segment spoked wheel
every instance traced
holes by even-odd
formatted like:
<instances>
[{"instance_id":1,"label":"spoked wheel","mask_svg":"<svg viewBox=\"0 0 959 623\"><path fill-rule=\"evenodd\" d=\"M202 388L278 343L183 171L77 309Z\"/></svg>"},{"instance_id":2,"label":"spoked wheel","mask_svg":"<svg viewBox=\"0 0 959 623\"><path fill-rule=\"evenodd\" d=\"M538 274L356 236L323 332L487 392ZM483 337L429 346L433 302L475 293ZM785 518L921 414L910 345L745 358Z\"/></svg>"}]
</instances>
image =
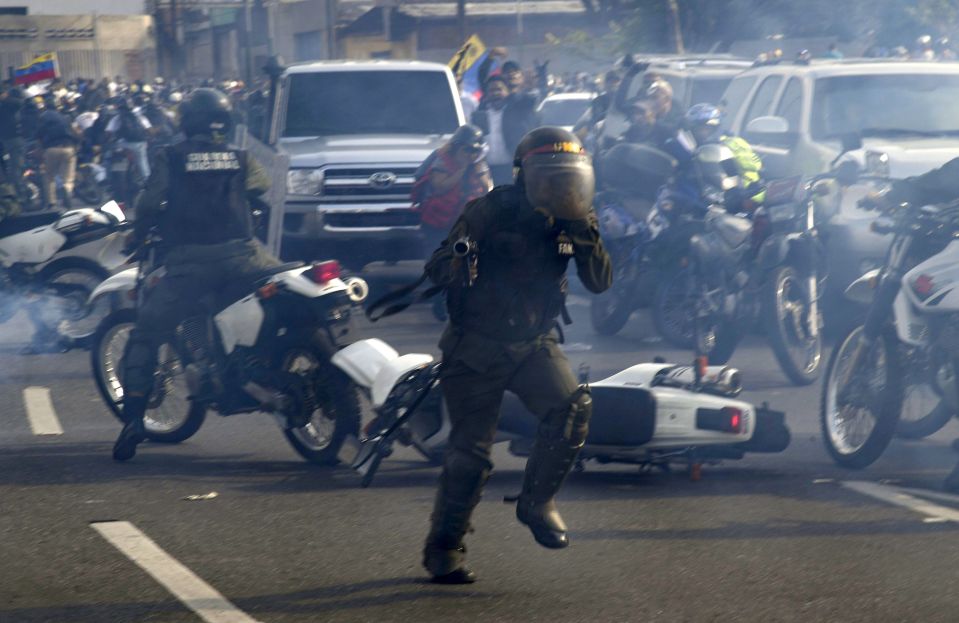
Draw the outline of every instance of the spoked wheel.
<instances>
[{"instance_id":1,"label":"spoked wheel","mask_svg":"<svg viewBox=\"0 0 959 623\"><path fill-rule=\"evenodd\" d=\"M690 280L692 272L688 269L683 269L672 273L667 273L661 281L655 292L652 313L655 326L660 335L670 344L676 348L687 349L694 348L694 307L691 297Z\"/></svg>"},{"instance_id":2,"label":"spoked wheel","mask_svg":"<svg viewBox=\"0 0 959 623\"><path fill-rule=\"evenodd\" d=\"M164 443L177 443L192 437L201 427L206 415L206 405L189 401L182 363L174 348L165 343L158 352L158 363L155 380L144 419L147 438L153 441ZM116 417L121 419L123 395L123 361L130 333L135 323L135 313L131 310L121 310L108 317L95 335L91 349L92 361L95 379L101 395Z\"/></svg>"},{"instance_id":3,"label":"spoked wheel","mask_svg":"<svg viewBox=\"0 0 959 623\"><path fill-rule=\"evenodd\" d=\"M949 408L934 384L934 369L926 353L918 349L902 347L900 353L903 361L909 361L910 365L903 372L903 404L896 430L896 436L908 439L919 439L932 435L944 427L953 418L953 411ZM954 374L950 365L947 372Z\"/></svg>"},{"instance_id":4,"label":"spoked wheel","mask_svg":"<svg viewBox=\"0 0 959 623\"><path fill-rule=\"evenodd\" d=\"M356 388L345 374L331 363L332 349L323 338L316 336L310 340L287 348L281 357L282 370L299 376L307 381L308 391L303 395L297 408L307 409L306 423L301 426L285 429L285 433L289 442L302 457L311 462L322 465L335 465L338 461L338 454L347 436L359 434L360 410Z\"/></svg>"},{"instance_id":5,"label":"spoked wheel","mask_svg":"<svg viewBox=\"0 0 959 623\"><path fill-rule=\"evenodd\" d=\"M81 266L70 266L54 270L43 279L55 293L50 305L43 305L39 311L42 320L47 326L54 327L61 336L77 341L88 340L110 311L110 302L108 297L102 297L91 306L88 302L90 294L108 275L104 272Z\"/></svg>"},{"instance_id":6,"label":"spoked wheel","mask_svg":"<svg viewBox=\"0 0 959 623\"><path fill-rule=\"evenodd\" d=\"M811 331L811 322L819 323L818 319L809 319L812 302L809 295L809 289L793 267L782 266L772 272L769 278L762 307L765 321L767 337L781 368L788 378L796 385L808 385L818 379L821 373L822 345L820 331Z\"/></svg>"},{"instance_id":7,"label":"spoked wheel","mask_svg":"<svg viewBox=\"0 0 959 623\"><path fill-rule=\"evenodd\" d=\"M836 463L844 467L858 469L866 467L875 461L887 447L896 429L903 400L897 338L890 333L885 333L871 343L866 343L862 326L855 328L841 339L831 355L823 388L820 415L822 434L827 451Z\"/></svg>"}]
</instances>

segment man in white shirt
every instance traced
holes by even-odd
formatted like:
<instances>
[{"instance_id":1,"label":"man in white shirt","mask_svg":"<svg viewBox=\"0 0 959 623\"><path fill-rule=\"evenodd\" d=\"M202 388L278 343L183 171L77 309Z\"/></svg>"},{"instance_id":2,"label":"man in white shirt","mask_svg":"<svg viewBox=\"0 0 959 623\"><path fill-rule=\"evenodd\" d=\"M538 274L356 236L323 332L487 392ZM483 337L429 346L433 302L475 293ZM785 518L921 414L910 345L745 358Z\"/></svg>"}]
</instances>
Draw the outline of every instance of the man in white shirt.
<instances>
[{"instance_id":1,"label":"man in white shirt","mask_svg":"<svg viewBox=\"0 0 959 623\"><path fill-rule=\"evenodd\" d=\"M487 80L481 105L472 116L472 123L483 130L489 149L487 160L495 186L513 182L513 152L523 136L538 125L538 117L536 113L536 95L527 92L511 93L506 79L500 75L494 75Z\"/></svg>"},{"instance_id":2,"label":"man in white shirt","mask_svg":"<svg viewBox=\"0 0 959 623\"><path fill-rule=\"evenodd\" d=\"M148 155L148 142L149 131L152 126L139 107L131 109L126 99L122 99L118 104L118 113L108 124L106 130L109 134L118 138L120 146L131 151L135 154L137 166L144 182L151 174Z\"/></svg>"}]
</instances>

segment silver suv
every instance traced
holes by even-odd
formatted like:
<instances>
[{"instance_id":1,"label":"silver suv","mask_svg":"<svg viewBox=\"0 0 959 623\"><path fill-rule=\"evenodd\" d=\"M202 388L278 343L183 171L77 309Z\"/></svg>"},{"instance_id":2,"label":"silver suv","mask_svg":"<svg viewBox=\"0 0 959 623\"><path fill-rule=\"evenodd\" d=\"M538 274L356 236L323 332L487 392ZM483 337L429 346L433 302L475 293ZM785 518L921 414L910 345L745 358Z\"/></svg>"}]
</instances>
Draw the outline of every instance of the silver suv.
<instances>
[{"instance_id":1,"label":"silver suv","mask_svg":"<svg viewBox=\"0 0 959 623\"><path fill-rule=\"evenodd\" d=\"M732 80L723 96L727 128L750 142L762 158L766 176L771 178L824 173L839 152L842 135L857 134L863 138L863 149L855 156L872 171L881 166L895 179L923 173L959 155L959 63L941 63L880 60L847 60L843 61L814 61L809 64L784 63L753 68Z\"/></svg>"},{"instance_id":2,"label":"silver suv","mask_svg":"<svg viewBox=\"0 0 959 623\"><path fill-rule=\"evenodd\" d=\"M854 158L868 174L896 178L919 175L959 156L959 63L876 60L847 60L843 61L814 61L810 64L786 63L757 67L734 78L723 96L728 129L748 140L763 159L765 177L809 176L826 172L850 135L863 146L842 158ZM846 286L863 273L882 264L890 239L871 232L874 214L857 209L856 201L872 188L867 184L856 184L824 201L826 222L822 223L829 274L823 303L828 318L837 319L839 327L850 318L843 295Z\"/></svg>"},{"instance_id":3,"label":"silver suv","mask_svg":"<svg viewBox=\"0 0 959 623\"><path fill-rule=\"evenodd\" d=\"M419 214L412 209L410 198L414 172L427 156L447 139L464 120L456 84L446 65L413 61L337 61L289 66L280 81L276 106L277 147L290 156L283 227L283 256L292 260L334 256L355 269L371 261L420 258Z\"/></svg>"}]
</instances>

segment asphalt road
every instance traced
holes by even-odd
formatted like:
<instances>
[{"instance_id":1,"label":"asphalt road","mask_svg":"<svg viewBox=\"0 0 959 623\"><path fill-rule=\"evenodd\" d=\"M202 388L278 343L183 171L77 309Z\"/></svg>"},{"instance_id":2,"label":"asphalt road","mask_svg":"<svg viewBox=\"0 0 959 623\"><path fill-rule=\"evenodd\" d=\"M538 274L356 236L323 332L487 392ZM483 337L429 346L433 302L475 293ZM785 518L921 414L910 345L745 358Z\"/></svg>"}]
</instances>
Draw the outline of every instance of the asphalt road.
<instances>
[{"instance_id":1,"label":"asphalt road","mask_svg":"<svg viewBox=\"0 0 959 623\"><path fill-rule=\"evenodd\" d=\"M750 337L734 358L748 388L743 397L787 412L794 442L786 452L705 466L701 480L693 483L683 471L642 473L632 466L593 466L571 476L559 502L571 529L571 548L557 552L539 548L501 499L519 488L523 463L498 447L494 472L468 538L469 558L481 581L467 588L428 585L418 561L438 471L405 450L388 459L371 489L359 489L359 478L347 468L323 469L304 464L291 450L271 419L263 415L211 418L193 439L178 446L146 445L130 464L113 464L109 450L119 427L97 396L86 351L24 358L16 350L26 342L27 326L20 317L0 329L0 545L0 622L167 622L208 621L312 622L317 621L596 621L955 621L959 600L954 591L959 558L959 498L941 494L940 482L958 458L948 446L959 430L954 422L928 441L895 443L882 459L863 473L835 468L823 450L818 430L818 387L791 388L760 337ZM574 367L587 362L595 379L657 355L682 362L689 356L664 347L639 316L617 338L597 338L590 331L584 299L575 299L567 346ZM422 306L357 333L385 338L401 351L433 349L440 328ZM35 435L27 404L39 427L61 426L62 434ZM210 500L186 501L187 495L218 493ZM48 411L46 387L57 420L41 419Z\"/></svg>"}]
</instances>

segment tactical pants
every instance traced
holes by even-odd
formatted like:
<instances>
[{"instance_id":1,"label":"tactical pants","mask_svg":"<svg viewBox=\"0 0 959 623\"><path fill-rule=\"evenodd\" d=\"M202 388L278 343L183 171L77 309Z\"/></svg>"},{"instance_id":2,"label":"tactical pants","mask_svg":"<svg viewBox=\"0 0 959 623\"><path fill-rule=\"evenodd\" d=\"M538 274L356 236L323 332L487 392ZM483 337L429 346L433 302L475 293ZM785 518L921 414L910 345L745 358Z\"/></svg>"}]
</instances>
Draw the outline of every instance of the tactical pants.
<instances>
[{"instance_id":1,"label":"tactical pants","mask_svg":"<svg viewBox=\"0 0 959 623\"><path fill-rule=\"evenodd\" d=\"M215 245L186 245L170 249L165 260L166 274L148 293L138 311L136 324L130 335L123 362L123 381L125 396L148 396L153 386L158 350L182 321L191 316L210 312L216 306L228 303L222 295L228 292L239 298L252 288L253 277L265 270L281 264L254 241L237 240Z\"/></svg>"},{"instance_id":2,"label":"tactical pants","mask_svg":"<svg viewBox=\"0 0 959 623\"><path fill-rule=\"evenodd\" d=\"M542 480L541 490L535 493L551 498L557 491L586 437L591 410L587 394L580 389L566 357L552 336L543 336L524 343L500 343L468 334L461 337L450 351L444 350L444 367L441 378L441 386L450 416L452 429L431 521L431 531L427 539L425 563L430 572L437 575L448 573L461 564L462 539L468 529L470 515L478 502L492 466L490 455L496 432L504 391L513 391L540 421L533 453L528 461L524 495L529 485ZM431 550L446 552L439 556L431 555ZM551 473L545 479L539 478L546 472Z\"/></svg>"},{"instance_id":3,"label":"tactical pants","mask_svg":"<svg viewBox=\"0 0 959 623\"><path fill-rule=\"evenodd\" d=\"M14 185L19 197L23 192L23 140L20 138L10 138L2 140L2 146L4 154L7 180Z\"/></svg>"}]
</instances>

